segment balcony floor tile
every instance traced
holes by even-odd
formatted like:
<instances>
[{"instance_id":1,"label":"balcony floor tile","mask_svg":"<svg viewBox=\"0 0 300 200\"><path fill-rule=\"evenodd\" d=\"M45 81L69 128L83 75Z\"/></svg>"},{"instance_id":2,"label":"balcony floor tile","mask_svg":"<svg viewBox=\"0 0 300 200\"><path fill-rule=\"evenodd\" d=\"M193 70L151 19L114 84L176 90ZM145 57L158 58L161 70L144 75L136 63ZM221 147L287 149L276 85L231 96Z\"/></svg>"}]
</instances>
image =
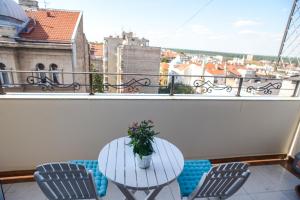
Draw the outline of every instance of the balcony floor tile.
<instances>
[{"instance_id":1,"label":"balcony floor tile","mask_svg":"<svg viewBox=\"0 0 300 200\"><path fill-rule=\"evenodd\" d=\"M251 173L251 174L248 180L245 184L244 187L245 191L249 194L254 193L263 193L281 191L289 190L293 190L295 186L295 185L300 184L300 180L285 169L279 165L267 165L265 166L256 166L250 167Z\"/></svg>"},{"instance_id":2,"label":"balcony floor tile","mask_svg":"<svg viewBox=\"0 0 300 200\"><path fill-rule=\"evenodd\" d=\"M13 184L7 184L3 185L3 190L4 192L8 192L8 191L12 185Z\"/></svg>"},{"instance_id":3,"label":"balcony floor tile","mask_svg":"<svg viewBox=\"0 0 300 200\"><path fill-rule=\"evenodd\" d=\"M254 200L269 200L267 199L274 200L296 200L300 199L296 196L290 196L286 195L282 192L268 192L266 193L260 193L254 194L250 194L250 197ZM291 193L293 192L294 194L294 191L291 191Z\"/></svg>"}]
</instances>

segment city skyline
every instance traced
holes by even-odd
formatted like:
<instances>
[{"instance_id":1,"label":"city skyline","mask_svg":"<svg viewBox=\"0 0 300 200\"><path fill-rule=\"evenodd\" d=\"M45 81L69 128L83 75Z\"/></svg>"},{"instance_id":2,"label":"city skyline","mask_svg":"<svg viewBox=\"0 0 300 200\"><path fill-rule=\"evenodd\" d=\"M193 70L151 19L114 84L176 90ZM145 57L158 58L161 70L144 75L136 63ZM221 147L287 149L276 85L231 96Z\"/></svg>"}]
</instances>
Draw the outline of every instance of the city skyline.
<instances>
[{"instance_id":1,"label":"city skyline","mask_svg":"<svg viewBox=\"0 0 300 200\"><path fill-rule=\"evenodd\" d=\"M97 41L102 42L104 37L118 35L122 31L132 31L139 37L144 37L150 40L151 46L158 46L172 48L192 49L201 50L227 52L266 55L277 55L281 40L293 0L267 0L262 2L258 0L245 1L241 3L237 0L219 1L221 0L201 0L177 1L165 0L161 1L157 0L150 1L142 0L130 0L125 3L120 0L102 1L85 1L85 3L81 0L66 0L62 1L56 0L47 0L47 8L79 10L82 10L84 14L84 29L89 41ZM44 8L44 1L40 0L40 6Z\"/></svg>"}]
</instances>

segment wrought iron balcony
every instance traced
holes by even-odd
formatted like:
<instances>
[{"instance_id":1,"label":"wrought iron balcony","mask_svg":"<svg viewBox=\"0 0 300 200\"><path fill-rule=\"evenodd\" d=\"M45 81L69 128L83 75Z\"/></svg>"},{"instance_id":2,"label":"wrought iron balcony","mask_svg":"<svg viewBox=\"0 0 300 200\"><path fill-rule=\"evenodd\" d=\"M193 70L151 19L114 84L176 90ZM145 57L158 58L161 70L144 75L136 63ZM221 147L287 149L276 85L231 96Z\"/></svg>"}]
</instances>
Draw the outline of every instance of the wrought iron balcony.
<instances>
[{"instance_id":1,"label":"wrought iron balcony","mask_svg":"<svg viewBox=\"0 0 300 200\"><path fill-rule=\"evenodd\" d=\"M2 70L0 73L0 93L5 94L8 92L33 92L88 93L91 95L98 93L149 94L168 94L172 96L182 94L210 96L294 96L298 96L300 79L290 78L281 78L283 79L260 77L250 77L226 76L181 75L167 75L128 73L119 74L94 72L74 72L52 71L26 71Z\"/></svg>"}]
</instances>

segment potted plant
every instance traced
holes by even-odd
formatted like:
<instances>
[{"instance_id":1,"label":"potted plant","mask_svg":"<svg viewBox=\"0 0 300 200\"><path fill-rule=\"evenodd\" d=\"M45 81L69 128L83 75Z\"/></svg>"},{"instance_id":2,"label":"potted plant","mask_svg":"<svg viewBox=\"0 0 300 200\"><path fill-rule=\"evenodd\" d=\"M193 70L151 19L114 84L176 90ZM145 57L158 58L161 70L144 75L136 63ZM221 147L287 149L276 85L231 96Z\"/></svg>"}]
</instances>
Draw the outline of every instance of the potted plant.
<instances>
[{"instance_id":1,"label":"potted plant","mask_svg":"<svg viewBox=\"0 0 300 200\"><path fill-rule=\"evenodd\" d=\"M137 153L136 159L139 167L143 169L145 169L149 167L151 162L152 156L152 154L154 151L152 144L154 141L154 136L158 135L160 133L153 130L154 126L153 122L150 120L144 120L139 123L138 122L134 122L128 129L128 135L131 140L129 144L129 145L133 147L133 151L136 156Z\"/></svg>"}]
</instances>

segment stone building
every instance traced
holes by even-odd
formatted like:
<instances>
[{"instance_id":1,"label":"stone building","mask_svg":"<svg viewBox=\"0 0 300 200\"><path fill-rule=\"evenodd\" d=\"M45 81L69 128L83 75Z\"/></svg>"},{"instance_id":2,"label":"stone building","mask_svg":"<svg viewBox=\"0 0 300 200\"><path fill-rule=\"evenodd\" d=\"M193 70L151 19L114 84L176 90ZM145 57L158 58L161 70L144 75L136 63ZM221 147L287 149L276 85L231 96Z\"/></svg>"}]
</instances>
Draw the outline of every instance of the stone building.
<instances>
[{"instance_id":1,"label":"stone building","mask_svg":"<svg viewBox=\"0 0 300 200\"><path fill-rule=\"evenodd\" d=\"M32 82L55 86L59 90L69 90L73 91L74 87L64 87L76 82L82 85L87 84L88 77L84 75L75 75L71 73L63 74L63 72L85 72L89 70L88 63L88 44L83 29L83 16L81 11L74 11L50 9L39 9L38 4L30 0L21 0L22 7L12 0L0 0L0 81L7 86L6 90L11 90L15 89L24 91L41 90L37 87L27 85ZM37 73L26 73L6 72L2 70L30 71L34 71ZM83 86L77 91L84 91L87 89ZM32 81L31 75L34 77Z\"/></svg>"},{"instance_id":2,"label":"stone building","mask_svg":"<svg viewBox=\"0 0 300 200\"><path fill-rule=\"evenodd\" d=\"M148 76L126 75L107 75L104 80L106 84L113 85L125 85L125 87L110 88L109 92L128 93L128 92L141 93L158 93L158 87L144 87L139 85L159 86L160 53L162 48L158 47L149 47L149 40L142 38L134 37L132 32L129 33L123 32L121 36L113 37L106 37L104 41L103 57L104 73L122 74L127 73L145 74L158 75L156 76Z\"/></svg>"}]
</instances>

